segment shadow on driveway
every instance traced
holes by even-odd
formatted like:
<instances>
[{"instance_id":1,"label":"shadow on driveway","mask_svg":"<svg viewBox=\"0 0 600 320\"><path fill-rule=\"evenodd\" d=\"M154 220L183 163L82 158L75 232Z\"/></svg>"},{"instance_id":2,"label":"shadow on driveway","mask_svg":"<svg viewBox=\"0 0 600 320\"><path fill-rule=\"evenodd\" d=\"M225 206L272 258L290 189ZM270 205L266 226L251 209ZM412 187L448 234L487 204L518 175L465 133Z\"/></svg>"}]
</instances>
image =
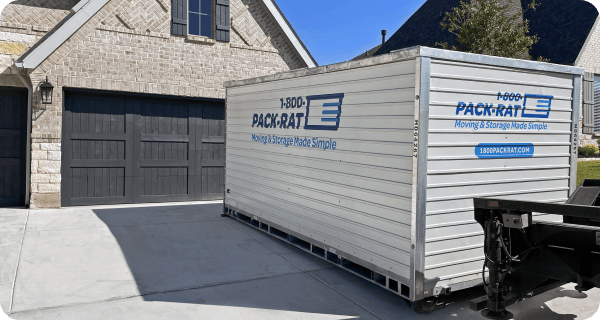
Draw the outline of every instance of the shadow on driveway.
<instances>
[{"instance_id":1,"label":"shadow on driveway","mask_svg":"<svg viewBox=\"0 0 600 320\"><path fill-rule=\"evenodd\" d=\"M244 230L244 226L230 219L220 217L222 204L118 209L93 209L97 217L108 226L120 247L144 301L156 301L278 310L319 314L337 314L341 311L352 318L365 311L343 297L306 272L328 271L332 266L321 260L251 229Z\"/></svg>"},{"instance_id":2,"label":"shadow on driveway","mask_svg":"<svg viewBox=\"0 0 600 320\"><path fill-rule=\"evenodd\" d=\"M193 205L107 209L93 209L96 216L108 227L118 243L144 301L178 303L182 304L275 310L312 315L309 319L318 319L317 315L336 315L335 319L438 319L448 317L468 319L483 319L479 314L468 309L469 301L484 294L481 287L456 292L441 299L448 307L430 314L418 315L400 297L297 248L290 246L238 221L220 217L222 204ZM519 319L575 319L598 309L600 293L594 291L594 300L580 303L586 296L570 289L558 288L553 291L508 308ZM222 319L228 318L224 313Z\"/></svg>"}]
</instances>

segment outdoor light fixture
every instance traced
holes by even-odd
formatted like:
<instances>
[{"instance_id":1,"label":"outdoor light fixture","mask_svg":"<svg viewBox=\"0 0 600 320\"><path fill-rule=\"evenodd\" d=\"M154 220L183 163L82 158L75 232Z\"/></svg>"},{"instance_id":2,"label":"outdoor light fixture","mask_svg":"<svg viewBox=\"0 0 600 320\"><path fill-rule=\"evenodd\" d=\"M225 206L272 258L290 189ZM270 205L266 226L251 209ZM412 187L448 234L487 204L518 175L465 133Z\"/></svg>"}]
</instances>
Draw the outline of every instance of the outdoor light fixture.
<instances>
[{"instance_id":1,"label":"outdoor light fixture","mask_svg":"<svg viewBox=\"0 0 600 320\"><path fill-rule=\"evenodd\" d=\"M54 86L48 81L48 77L46 77L46 81L40 85L41 95L43 105L44 104L52 104L52 99Z\"/></svg>"}]
</instances>

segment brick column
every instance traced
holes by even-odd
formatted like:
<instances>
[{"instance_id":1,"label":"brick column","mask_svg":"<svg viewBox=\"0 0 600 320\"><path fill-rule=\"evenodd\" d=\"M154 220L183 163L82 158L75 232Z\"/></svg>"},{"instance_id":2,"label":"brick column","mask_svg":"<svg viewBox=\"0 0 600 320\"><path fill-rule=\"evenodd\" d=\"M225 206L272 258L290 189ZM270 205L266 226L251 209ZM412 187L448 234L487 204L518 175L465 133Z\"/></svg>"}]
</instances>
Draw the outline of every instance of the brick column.
<instances>
[{"instance_id":1,"label":"brick column","mask_svg":"<svg viewBox=\"0 0 600 320\"><path fill-rule=\"evenodd\" d=\"M61 143L62 121L62 87L58 86L55 77L49 75L48 80L55 86L52 105L45 105L41 103L41 94L38 86L46 79L46 74L32 74L31 77L34 89L32 124L31 167L31 197L30 208L59 208L61 205Z\"/></svg>"}]
</instances>

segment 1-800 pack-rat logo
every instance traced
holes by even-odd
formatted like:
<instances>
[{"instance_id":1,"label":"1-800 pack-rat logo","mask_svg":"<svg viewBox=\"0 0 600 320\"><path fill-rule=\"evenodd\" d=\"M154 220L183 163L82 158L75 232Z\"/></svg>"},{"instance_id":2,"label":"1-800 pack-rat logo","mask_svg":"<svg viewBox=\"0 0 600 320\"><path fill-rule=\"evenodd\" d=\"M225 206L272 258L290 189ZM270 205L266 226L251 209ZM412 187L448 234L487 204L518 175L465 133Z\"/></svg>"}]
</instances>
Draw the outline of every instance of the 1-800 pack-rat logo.
<instances>
[{"instance_id":1,"label":"1-800 pack-rat logo","mask_svg":"<svg viewBox=\"0 0 600 320\"><path fill-rule=\"evenodd\" d=\"M342 112L342 105L345 94L328 94L324 95L319 95L307 96L305 99L301 97L285 98L280 99L281 105L281 109L292 109L290 112L259 114L254 114L252 120L252 127L289 129L322 130L330 130L337 131L340 125L340 120ZM292 112L295 108L299 112Z\"/></svg>"}]
</instances>

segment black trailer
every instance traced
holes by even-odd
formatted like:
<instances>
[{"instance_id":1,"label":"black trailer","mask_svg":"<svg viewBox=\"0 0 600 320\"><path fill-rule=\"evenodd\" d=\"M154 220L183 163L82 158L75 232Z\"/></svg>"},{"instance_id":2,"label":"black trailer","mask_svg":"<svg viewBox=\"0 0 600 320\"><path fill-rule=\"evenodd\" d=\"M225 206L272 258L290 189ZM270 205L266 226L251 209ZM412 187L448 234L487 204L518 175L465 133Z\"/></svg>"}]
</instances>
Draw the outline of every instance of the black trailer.
<instances>
[{"instance_id":1,"label":"black trailer","mask_svg":"<svg viewBox=\"0 0 600 320\"><path fill-rule=\"evenodd\" d=\"M483 198L474 198L475 219L484 229L485 236L483 276L487 267L490 276L483 281L487 295L471 301L471 309L477 311L481 310L484 317L491 319L512 319L512 314L506 310L507 306L567 283L577 283L575 289L581 292L600 286L600 180L587 180L583 181L565 204L556 204ZM532 220L534 212L564 216L562 223Z\"/></svg>"}]
</instances>

